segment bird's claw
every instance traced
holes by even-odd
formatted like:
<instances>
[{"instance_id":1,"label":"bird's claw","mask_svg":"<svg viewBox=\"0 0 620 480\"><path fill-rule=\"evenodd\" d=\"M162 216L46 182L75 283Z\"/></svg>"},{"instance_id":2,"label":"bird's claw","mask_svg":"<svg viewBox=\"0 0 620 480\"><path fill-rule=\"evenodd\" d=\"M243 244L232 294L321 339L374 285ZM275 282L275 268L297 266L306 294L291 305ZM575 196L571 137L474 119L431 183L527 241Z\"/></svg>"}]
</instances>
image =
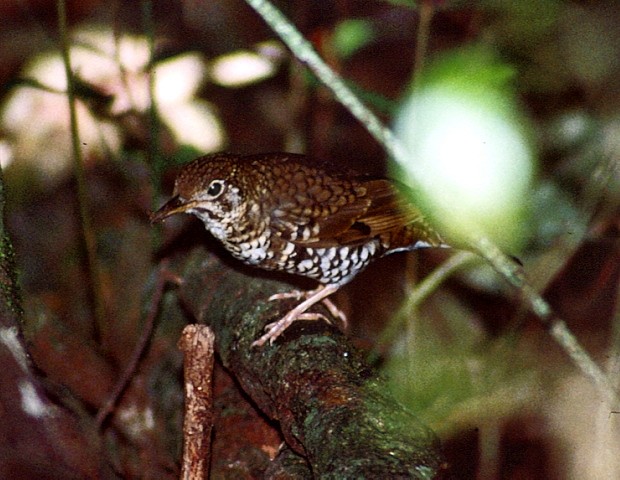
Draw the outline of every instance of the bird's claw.
<instances>
[{"instance_id":1,"label":"bird's claw","mask_svg":"<svg viewBox=\"0 0 620 480\"><path fill-rule=\"evenodd\" d=\"M290 299L299 300L311 297L317 290L306 291L300 290L290 290L292 291L278 293L271 295L268 299L268 301L272 301ZM321 300L332 316L340 320L342 326L342 330L346 332L348 325L348 320L346 314L334 304L330 298L326 297ZM329 323L333 323L322 314L320 319L323 319Z\"/></svg>"},{"instance_id":2,"label":"bird's claw","mask_svg":"<svg viewBox=\"0 0 620 480\"><path fill-rule=\"evenodd\" d=\"M306 298L278 321L268 325L265 327L268 331L257 340L252 343L252 347L258 347L263 346L268 340L271 345L279 335L283 332L295 321L300 319L307 320L316 320L323 319L330 323L324 314L307 312L307 310L317 303L324 302L331 313L335 316L346 322L346 317L335 306L331 301L326 302L326 297L338 290L339 285L321 285L317 289L309 291L294 291L272 295L269 300L274 300L286 298Z\"/></svg>"},{"instance_id":3,"label":"bird's claw","mask_svg":"<svg viewBox=\"0 0 620 480\"><path fill-rule=\"evenodd\" d=\"M251 344L252 347L260 347L268 342L271 346L279 336L294 322L298 320L323 320L329 323L331 323L327 317L321 313L305 312L298 315L294 318L287 318L288 315L278 321L267 324L264 328L267 332Z\"/></svg>"}]
</instances>

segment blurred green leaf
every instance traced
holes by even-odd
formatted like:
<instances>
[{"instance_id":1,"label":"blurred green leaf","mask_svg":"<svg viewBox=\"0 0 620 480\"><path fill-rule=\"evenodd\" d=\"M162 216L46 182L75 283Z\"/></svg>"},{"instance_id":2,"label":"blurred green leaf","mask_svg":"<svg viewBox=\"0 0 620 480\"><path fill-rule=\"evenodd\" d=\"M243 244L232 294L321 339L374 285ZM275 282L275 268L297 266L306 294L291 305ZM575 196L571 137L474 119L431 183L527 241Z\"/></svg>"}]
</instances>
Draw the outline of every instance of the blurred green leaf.
<instances>
[{"instance_id":1,"label":"blurred green leaf","mask_svg":"<svg viewBox=\"0 0 620 480\"><path fill-rule=\"evenodd\" d=\"M373 28L371 24L368 20L360 19L347 19L337 25L334 30L332 39L333 45L339 57L345 59L349 57L371 42L376 36Z\"/></svg>"},{"instance_id":2,"label":"blurred green leaf","mask_svg":"<svg viewBox=\"0 0 620 480\"><path fill-rule=\"evenodd\" d=\"M514 68L500 59L496 52L484 45L472 45L449 52L434 60L416 82L396 119L396 133L411 154L409 162L400 165L401 181L417 188L415 202L425 206L451 244L467 243L472 232L482 232L504 247L514 252L520 248L528 233L526 196L534 169L532 146L525 116L520 113L512 80L515 72Z\"/></svg>"}]
</instances>

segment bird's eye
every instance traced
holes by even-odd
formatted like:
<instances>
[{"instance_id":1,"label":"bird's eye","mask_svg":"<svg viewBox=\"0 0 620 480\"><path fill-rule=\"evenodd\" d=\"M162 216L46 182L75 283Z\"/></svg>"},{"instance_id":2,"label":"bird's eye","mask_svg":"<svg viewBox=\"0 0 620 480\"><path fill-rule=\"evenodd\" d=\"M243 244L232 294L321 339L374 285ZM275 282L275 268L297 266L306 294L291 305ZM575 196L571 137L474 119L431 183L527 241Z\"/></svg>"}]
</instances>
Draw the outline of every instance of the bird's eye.
<instances>
[{"instance_id":1,"label":"bird's eye","mask_svg":"<svg viewBox=\"0 0 620 480\"><path fill-rule=\"evenodd\" d=\"M220 180L213 180L210 184L207 189L207 195L213 199L217 198L223 191L224 189L224 183Z\"/></svg>"}]
</instances>

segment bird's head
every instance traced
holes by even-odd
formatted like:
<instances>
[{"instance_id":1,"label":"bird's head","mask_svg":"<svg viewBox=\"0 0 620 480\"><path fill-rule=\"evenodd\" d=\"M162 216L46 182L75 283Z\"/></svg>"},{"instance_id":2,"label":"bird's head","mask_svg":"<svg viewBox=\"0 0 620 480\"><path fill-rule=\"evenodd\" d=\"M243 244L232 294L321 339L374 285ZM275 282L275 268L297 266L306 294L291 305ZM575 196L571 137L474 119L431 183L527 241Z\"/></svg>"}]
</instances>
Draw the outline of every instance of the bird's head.
<instances>
[{"instance_id":1,"label":"bird's head","mask_svg":"<svg viewBox=\"0 0 620 480\"><path fill-rule=\"evenodd\" d=\"M183 167L176 179L172 198L150 216L151 222L159 222L174 214L181 213L188 213L194 215L203 221L207 229L218 239L225 240L230 236L231 230L240 224L247 210L247 203L244 198L244 191L238 171L237 157L229 154L216 154L199 158Z\"/></svg>"}]
</instances>

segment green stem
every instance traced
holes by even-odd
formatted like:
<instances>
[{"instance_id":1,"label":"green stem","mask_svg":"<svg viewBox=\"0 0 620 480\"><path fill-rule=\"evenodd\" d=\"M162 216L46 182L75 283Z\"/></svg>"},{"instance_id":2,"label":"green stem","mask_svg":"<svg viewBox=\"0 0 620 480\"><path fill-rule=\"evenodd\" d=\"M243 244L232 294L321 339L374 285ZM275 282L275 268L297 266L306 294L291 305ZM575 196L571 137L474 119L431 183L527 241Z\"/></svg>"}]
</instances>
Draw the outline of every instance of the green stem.
<instances>
[{"instance_id":1,"label":"green stem","mask_svg":"<svg viewBox=\"0 0 620 480\"><path fill-rule=\"evenodd\" d=\"M148 71L147 69L149 99L148 116L149 136L148 140L147 163L150 167L151 172L152 198L152 208L155 210L160 197L161 181L162 173L165 167L162 156L159 153L159 136L160 132L156 98L154 93L155 87L155 77L153 71L153 66L155 46L155 30L153 16L153 6L151 0L141 0L141 10L143 27L148 41L149 54ZM157 249L161 241L161 227L152 229L152 245L154 249Z\"/></svg>"},{"instance_id":2,"label":"green stem","mask_svg":"<svg viewBox=\"0 0 620 480\"><path fill-rule=\"evenodd\" d=\"M480 258L469 252L461 251L452 256L433 271L417 284L403 305L388 326L383 330L378 339L375 346L369 356L369 362L373 363L378 360L382 346L390 344L395 338L399 334L403 331L403 324L405 320L409 318L408 313L419 307L425 299L429 297L449 276L459 269Z\"/></svg>"},{"instance_id":3,"label":"green stem","mask_svg":"<svg viewBox=\"0 0 620 480\"><path fill-rule=\"evenodd\" d=\"M413 72L414 78L414 85L419 84L420 75L423 70L428 46L428 39L430 35L430 27L432 18L434 11L434 7L433 0L422 0L420 4L419 15L419 19L416 38L415 59Z\"/></svg>"},{"instance_id":4,"label":"green stem","mask_svg":"<svg viewBox=\"0 0 620 480\"><path fill-rule=\"evenodd\" d=\"M362 102L339 76L326 64L315 50L310 42L306 40L296 27L270 2L263 0L246 0L262 17L267 24L278 34L280 38L290 49L298 60L304 63L321 81L324 85L331 89L337 99L366 127L370 134L396 158L401 159L406 158L406 152L391 130L383 124L369 108Z\"/></svg>"},{"instance_id":5,"label":"green stem","mask_svg":"<svg viewBox=\"0 0 620 480\"><path fill-rule=\"evenodd\" d=\"M92 295L94 305L95 323L95 335L99 341L106 338L105 312L104 308L99 267L96 250L96 239L89 213L89 205L83 161L80 146L79 133L76 109L76 101L74 91L74 82L70 57L70 45L66 13L66 0L57 0L57 10L61 40L61 50L67 81L67 95L69 107L72 150L77 187L77 196L82 239L85 248L87 259L87 267L91 281Z\"/></svg>"}]
</instances>

